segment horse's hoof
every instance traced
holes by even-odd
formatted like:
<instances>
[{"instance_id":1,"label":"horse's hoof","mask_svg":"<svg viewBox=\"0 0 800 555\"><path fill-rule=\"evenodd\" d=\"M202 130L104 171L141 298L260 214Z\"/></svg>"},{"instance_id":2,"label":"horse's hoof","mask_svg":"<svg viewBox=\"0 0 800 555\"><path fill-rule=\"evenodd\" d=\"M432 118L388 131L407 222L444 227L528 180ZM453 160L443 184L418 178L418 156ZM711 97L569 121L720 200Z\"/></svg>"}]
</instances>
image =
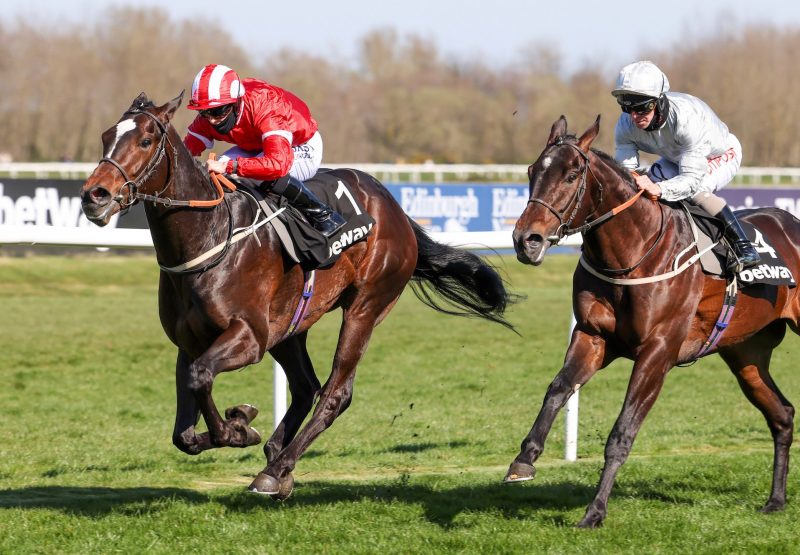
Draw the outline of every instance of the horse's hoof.
<instances>
[{"instance_id":1,"label":"horse's hoof","mask_svg":"<svg viewBox=\"0 0 800 555\"><path fill-rule=\"evenodd\" d=\"M225 414L226 420L241 419L245 421L248 424L253 421L259 412L257 408L248 404L244 404L226 409Z\"/></svg>"},{"instance_id":2,"label":"horse's hoof","mask_svg":"<svg viewBox=\"0 0 800 555\"><path fill-rule=\"evenodd\" d=\"M760 511L766 514L777 512L784 510L785 506L784 502L770 500L762 507Z\"/></svg>"},{"instance_id":3,"label":"horse's hoof","mask_svg":"<svg viewBox=\"0 0 800 555\"><path fill-rule=\"evenodd\" d=\"M588 529L592 529L601 527L603 523L603 519L599 517L592 516L586 515L576 526L577 528Z\"/></svg>"},{"instance_id":4,"label":"horse's hoof","mask_svg":"<svg viewBox=\"0 0 800 555\"><path fill-rule=\"evenodd\" d=\"M514 462L510 466L508 471L503 481L505 483L521 482L531 480L535 477L536 470L534 466L526 463Z\"/></svg>"},{"instance_id":5,"label":"horse's hoof","mask_svg":"<svg viewBox=\"0 0 800 555\"><path fill-rule=\"evenodd\" d=\"M262 472L261 472L248 487L248 491L252 493L271 495L280 495L280 482L275 478Z\"/></svg>"},{"instance_id":6,"label":"horse's hoof","mask_svg":"<svg viewBox=\"0 0 800 555\"><path fill-rule=\"evenodd\" d=\"M262 438L258 430L252 427L248 427L247 430L246 442L246 446L259 445L262 439Z\"/></svg>"},{"instance_id":7,"label":"horse's hoof","mask_svg":"<svg viewBox=\"0 0 800 555\"><path fill-rule=\"evenodd\" d=\"M594 503L589 505L583 518L577 525L578 528L597 528L602 526L604 519L606 515L605 511L600 509Z\"/></svg>"},{"instance_id":8,"label":"horse's hoof","mask_svg":"<svg viewBox=\"0 0 800 555\"><path fill-rule=\"evenodd\" d=\"M281 480L280 479L279 489L278 493L270 495L271 498L277 501L282 501L286 499L290 496L293 491L294 485L294 481L293 476L291 473Z\"/></svg>"}]
</instances>

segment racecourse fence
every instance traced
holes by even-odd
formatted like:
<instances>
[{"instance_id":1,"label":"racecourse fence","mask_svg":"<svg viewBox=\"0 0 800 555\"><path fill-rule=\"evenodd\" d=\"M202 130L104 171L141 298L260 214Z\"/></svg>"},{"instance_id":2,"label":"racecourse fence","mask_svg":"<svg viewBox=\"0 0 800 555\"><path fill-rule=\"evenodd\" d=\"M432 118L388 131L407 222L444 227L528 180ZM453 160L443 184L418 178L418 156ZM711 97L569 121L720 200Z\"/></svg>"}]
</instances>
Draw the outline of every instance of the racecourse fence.
<instances>
[{"instance_id":1,"label":"racecourse fence","mask_svg":"<svg viewBox=\"0 0 800 555\"><path fill-rule=\"evenodd\" d=\"M527 165L521 164L436 164L432 163L414 164L333 164L325 163L326 167L337 168L355 167L373 175L382 181L393 183L412 183L427 182L439 184L451 182L470 181L494 181L514 183L527 183ZM96 166L96 162L66 162L21 163L0 163L0 177L42 179L46 178L73 179L87 178ZM741 167L732 185L769 185L800 186L800 168L764 167Z\"/></svg>"}]
</instances>

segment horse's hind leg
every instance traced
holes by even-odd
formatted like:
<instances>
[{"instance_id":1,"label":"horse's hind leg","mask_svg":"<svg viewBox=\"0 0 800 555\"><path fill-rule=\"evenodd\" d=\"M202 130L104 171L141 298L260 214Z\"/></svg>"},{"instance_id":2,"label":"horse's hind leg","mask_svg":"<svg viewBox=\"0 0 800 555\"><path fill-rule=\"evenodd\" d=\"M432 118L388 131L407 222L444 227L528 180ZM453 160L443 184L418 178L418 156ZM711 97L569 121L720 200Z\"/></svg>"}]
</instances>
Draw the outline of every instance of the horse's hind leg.
<instances>
[{"instance_id":1,"label":"horse's hind leg","mask_svg":"<svg viewBox=\"0 0 800 555\"><path fill-rule=\"evenodd\" d=\"M384 290L371 295L361 292L349 307L344 308L343 321L335 355L331 374L321 390L319 398L310 419L297 435L256 478L248 488L252 492L270 494L282 499L291 491L287 484L293 483L291 473L300 457L319 434L329 427L337 417L345 411L352 399L356 367L364 353L374 328L387 314L396 301L406 280L395 279L391 288L383 281Z\"/></svg>"},{"instance_id":2,"label":"horse's hind leg","mask_svg":"<svg viewBox=\"0 0 800 555\"><path fill-rule=\"evenodd\" d=\"M576 390L585 383L603 366L606 355L606 345L604 340L597 336L590 336L576 329L573 335L563 366L549 386L539 413L530 431L521 444L520 452L510 466L504 481L507 483L524 481L532 479L535 473L534 463L543 452L544 444L556 416L560 410Z\"/></svg>"},{"instance_id":3,"label":"horse's hind leg","mask_svg":"<svg viewBox=\"0 0 800 555\"><path fill-rule=\"evenodd\" d=\"M786 489L790 447L793 439L793 425L794 409L775 384L769 372L770 361L773 349L780 343L785 332L785 323L775 321L773 324L746 342L720 350L720 354L736 377L741 388L747 398L765 417L773 438L774 446L773 477L770 497L762 509L763 512L774 512L784 508L786 499Z\"/></svg>"},{"instance_id":4,"label":"horse's hind leg","mask_svg":"<svg viewBox=\"0 0 800 555\"><path fill-rule=\"evenodd\" d=\"M303 332L282 342L271 349L270 353L285 371L291 395L291 402L285 415L263 448L268 461L274 460L278 454L294 437L303 421L313 406L314 398L320 390L321 386L306 348L307 332Z\"/></svg>"}]
</instances>

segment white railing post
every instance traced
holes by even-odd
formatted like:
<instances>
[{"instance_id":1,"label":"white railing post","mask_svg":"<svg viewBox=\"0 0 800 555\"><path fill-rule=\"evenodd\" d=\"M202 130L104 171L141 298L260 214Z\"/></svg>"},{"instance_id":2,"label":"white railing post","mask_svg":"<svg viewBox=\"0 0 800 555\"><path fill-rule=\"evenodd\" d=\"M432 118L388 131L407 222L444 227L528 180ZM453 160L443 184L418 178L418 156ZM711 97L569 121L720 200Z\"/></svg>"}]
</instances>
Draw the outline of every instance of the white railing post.
<instances>
[{"instance_id":1,"label":"white railing post","mask_svg":"<svg viewBox=\"0 0 800 555\"><path fill-rule=\"evenodd\" d=\"M278 362L274 360L273 367L274 404L273 415L274 415L273 430L277 428L279 424L285 415L287 410L287 382L285 372Z\"/></svg>"},{"instance_id":2,"label":"white railing post","mask_svg":"<svg viewBox=\"0 0 800 555\"><path fill-rule=\"evenodd\" d=\"M565 419L565 460L573 462L577 460L577 444L578 424L579 402L579 391L575 391L566 404ZM573 312L571 319L569 338L571 339L573 331L576 325L576 321Z\"/></svg>"}]
</instances>

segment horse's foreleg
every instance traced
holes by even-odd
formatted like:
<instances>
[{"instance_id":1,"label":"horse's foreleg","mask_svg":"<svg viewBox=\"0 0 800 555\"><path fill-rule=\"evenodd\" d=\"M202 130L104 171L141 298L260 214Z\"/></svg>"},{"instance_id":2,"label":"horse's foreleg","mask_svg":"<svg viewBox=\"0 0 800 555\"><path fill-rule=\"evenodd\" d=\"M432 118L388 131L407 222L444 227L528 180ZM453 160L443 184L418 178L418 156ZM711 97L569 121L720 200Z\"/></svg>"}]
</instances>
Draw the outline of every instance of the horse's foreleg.
<instances>
[{"instance_id":1,"label":"horse's foreleg","mask_svg":"<svg viewBox=\"0 0 800 555\"><path fill-rule=\"evenodd\" d=\"M303 421L312 408L315 396L319 393L321 386L306 348L307 331L290 338L272 348L270 353L286 372L287 380L291 394L291 402L285 415L263 448L268 461L272 461L283 448L291 442Z\"/></svg>"},{"instance_id":2,"label":"horse's foreleg","mask_svg":"<svg viewBox=\"0 0 800 555\"><path fill-rule=\"evenodd\" d=\"M200 410L194 395L188 387L189 379L189 359L185 352L179 351L176 363L176 385L177 401L176 416L172 439L174 445L183 452L194 455L213 447L207 434L196 434L195 429L200 414Z\"/></svg>"},{"instance_id":3,"label":"horse's foreleg","mask_svg":"<svg viewBox=\"0 0 800 555\"><path fill-rule=\"evenodd\" d=\"M573 334L565 359L565 363L548 388L540 411L530 431L521 444L520 452L512 463L504 480L506 483L530 480L534 477L535 469L533 465L543 451L545 441L557 414L576 390L584 384L603 366L606 355L606 343L601 337L587 334L577 329Z\"/></svg>"},{"instance_id":4,"label":"horse's foreleg","mask_svg":"<svg viewBox=\"0 0 800 555\"><path fill-rule=\"evenodd\" d=\"M233 320L230 325L212 344L202 355L188 365L188 370L183 378L187 381L178 387L185 388L194 396L208 428L209 442L215 447L227 446L242 447L259 443L261 439L257 431L250 427L246 417L237 415L227 422L222 419L213 400L211 393L214 379L219 373L236 369L259 362L262 357L262 350L251 327L243 320Z\"/></svg>"},{"instance_id":5,"label":"horse's foreleg","mask_svg":"<svg viewBox=\"0 0 800 555\"><path fill-rule=\"evenodd\" d=\"M601 525L607 513L607 504L617 473L628 457L637 434L643 422L659 395L667 373L674 365L678 353L668 352L666 345L680 343L664 339L642 352L636 359L621 412L616 421L608 438L604 451L605 462L594 499L587 507L585 515L578 525L580 527L596 527Z\"/></svg>"},{"instance_id":6,"label":"horse's foreleg","mask_svg":"<svg viewBox=\"0 0 800 555\"><path fill-rule=\"evenodd\" d=\"M771 341L775 344L764 344L771 338L765 336L770 328L743 343L721 350L720 354L736 377L743 392L748 399L763 415L766 420L772 435L774 444L773 478L770 497L762 509L763 512L772 512L784 509L786 499L786 488L790 449L793 439L793 419L795 411L793 406L782 394L774 382L769 372L769 365L773 349L779 341Z\"/></svg>"}]
</instances>

